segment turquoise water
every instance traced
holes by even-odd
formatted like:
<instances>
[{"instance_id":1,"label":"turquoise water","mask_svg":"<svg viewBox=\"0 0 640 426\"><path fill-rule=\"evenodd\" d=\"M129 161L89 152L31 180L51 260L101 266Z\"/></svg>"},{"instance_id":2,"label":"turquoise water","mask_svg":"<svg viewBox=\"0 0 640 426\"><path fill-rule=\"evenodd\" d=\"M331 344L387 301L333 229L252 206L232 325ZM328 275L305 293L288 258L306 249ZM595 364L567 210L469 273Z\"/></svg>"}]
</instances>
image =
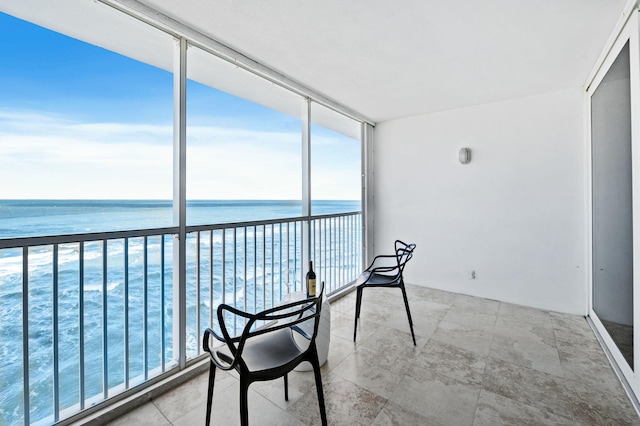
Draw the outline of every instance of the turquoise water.
<instances>
[{"instance_id":1,"label":"turquoise water","mask_svg":"<svg viewBox=\"0 0 640 426\"><path fill-rule=\"evenodd\" d=\"M50 419L53 412L53 335L54 309L57 309L60 383L60 407L77 409L80 392L80 375L79 304L82 297L84 329L84 380L87 405L93 397L100 401L104 389L102 363L103 345L102 324L107 321L107 346L109 370L106 374L109 389L122 385L125 374L124 329L125 299L128 303L129 376L132 383L141 380L145 369L141 353L146 350L149 369L160 368L163 354L166 363L172 359L172 238L165 237L164 289L160 284L163 274L158 261L161 250L160 237L150 237L148 244L147 291L143 286L144 271L142 265L143 239L130 239L129 244L128 284L125 298L124 267L110 267L106 286L102 274L102 243L87 243L84 248L84 280L82 292L79 285L78 244L59 245L59 286L54 306L52 270L53 256L50 247L34 248L29 251L29 296L28 301L30 410L31 422ZM172 226L171 201L47 200L0 200L0 238L8 238L154 228ZM18 249L0 250L0 355L3 361L0 365L0 425L22 424L23 406L22 331L22 252ZM300 203L293 201L195 201L187 204L188 225L250 221L300 216ZM262 293L261 276L251 276L252 264L260 259L238 259L239 267L248 266L249 276L239 275L237 285L249 292L238 296L239 300L253 299L254 293ZM313 214L360 211L359 201L319 201L312 204ZM111 265L124 265L124 241L109 242L107 259ZM198 344L200 331L196 329L195 306L190 306L188 313L188 346L193 350ZM283 241L267 234L264 230L250 228L247 232L250 242L254 233L267 239L267 244L286 245ZM143 347L144 314L142 310L146 298L148 307L147 318L148 348ZM228 275L234 275L232 261L228 258L223 266L219 260L213 268L227 268ZM187 263L188 282L194 281L194 264ZM224 242L218 234L211 240L217 251ZM195 298L196 285L187 285L188 298ZM108 307L106 319L102 315L105 300ZM209 307L209 300L203 300L202 311ZM164 318L164 347L161 338L163 332L161 318ZM208 313L202 313L201 322L206 323ZM210 289L206 285L200 289L205 295ZM208 260L203 260L203 269L208 268ZM299 257L295 250L291 257Z\"/></svg>"}]
</instances>

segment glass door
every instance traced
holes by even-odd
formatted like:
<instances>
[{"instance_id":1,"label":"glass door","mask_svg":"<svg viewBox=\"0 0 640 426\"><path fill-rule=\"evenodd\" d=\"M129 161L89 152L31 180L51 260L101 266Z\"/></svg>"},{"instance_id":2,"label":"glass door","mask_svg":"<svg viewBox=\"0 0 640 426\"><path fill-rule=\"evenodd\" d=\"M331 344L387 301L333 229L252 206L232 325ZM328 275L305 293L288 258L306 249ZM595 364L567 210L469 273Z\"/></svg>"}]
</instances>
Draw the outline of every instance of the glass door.
<instances>
[{"instance_id":1,"label":"glass door","mask_svg":"<svg viewBox=\"0 0 640 426\"><path fill-rule=\"evenodd\" d=\"M636 356L638 352L635 348L635 328L640 307L635 301L640 295L636 282L640 279L640 168L640 143L637 130L637 108L638 70L637 17L633 16L612 48L588 90L590 110L591 168L591 212L592 236L591 304L590 317L627 382L637 395Z\"/></svg>"},{"instance_id":2,"label":"glass door","mask_svg":"<svg viewBox=\"0 0 640 426\"><path fill-rule=\"evenodd\" d=\"M633 369L633 229L631 117L629 43L627 42L622 49L591 97L592 167L593 247L593 309L630 368Z\"/></svg>"}]
</instances>

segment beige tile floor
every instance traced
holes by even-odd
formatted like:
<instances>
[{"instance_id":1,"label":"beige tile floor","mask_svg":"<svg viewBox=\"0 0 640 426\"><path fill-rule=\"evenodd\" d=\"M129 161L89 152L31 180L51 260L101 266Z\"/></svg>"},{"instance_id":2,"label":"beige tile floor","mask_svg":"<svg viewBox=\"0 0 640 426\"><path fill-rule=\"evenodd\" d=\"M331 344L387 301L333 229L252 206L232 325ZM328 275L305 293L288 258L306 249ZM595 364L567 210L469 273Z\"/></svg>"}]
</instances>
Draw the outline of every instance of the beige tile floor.
<instances>
[{"instance_id":1,"label":"beige tile floor","mask_svg":"<svg viewBox=\"0 0 640 426\"><path fill-rule=\"evenodd\" d=\"M357 342L353 343L355 292L331 304L332 327L329 359L321 370L329 425L609 425L640 424L640 420L585 319L581 317L538 310L495 301L408 285L409 300L414 320L417 346L413 346L400 292L396 289L365 289ZM312 373L294 372L290 377L289 401L284 400L282 380L251 385L249 400L250 423L254 425L320 425L318 406ZM180 426L204 424L207 381L207 373L202 375L114 421L111 425L173 425ZM239 425L237 375L217 373L214 395L212 425Z\"/></svg>"}]
</instances>

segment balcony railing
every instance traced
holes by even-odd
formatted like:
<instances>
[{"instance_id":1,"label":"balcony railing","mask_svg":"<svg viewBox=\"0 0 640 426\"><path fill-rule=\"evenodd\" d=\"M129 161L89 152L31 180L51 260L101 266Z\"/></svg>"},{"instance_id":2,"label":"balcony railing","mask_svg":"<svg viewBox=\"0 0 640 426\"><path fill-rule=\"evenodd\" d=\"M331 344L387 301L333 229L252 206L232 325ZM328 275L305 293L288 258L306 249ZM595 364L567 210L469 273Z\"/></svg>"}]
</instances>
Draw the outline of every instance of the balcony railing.
<instances>
[{"instance_id":1,"label":"balcony railing","mask_svg":"<svg viewBox=\"0 0 640 426\"><path fill-rule=\"evenodd\" d=\"M57 422L103 402L157 376L179 372L179 366L201 357L200 336L204 327L210 326L217 304L224 302L245 310L255 311L274 306L288 291L301 290L307 266L301 263L306 249L314 263L318 281L326 281L329 294L336 292L354 280L362 269L362 227L361 212L238 223L186 227L186 307L177 304L174 264L178 228L168 228L0 240L0 309L8 320L0 322L0 378L0 424L32 424ZM180 315L186 318L186 348L181 352L174 331ZM180 352L186 353L186 360L178 360Z\"/></svg>"}]
</instances>

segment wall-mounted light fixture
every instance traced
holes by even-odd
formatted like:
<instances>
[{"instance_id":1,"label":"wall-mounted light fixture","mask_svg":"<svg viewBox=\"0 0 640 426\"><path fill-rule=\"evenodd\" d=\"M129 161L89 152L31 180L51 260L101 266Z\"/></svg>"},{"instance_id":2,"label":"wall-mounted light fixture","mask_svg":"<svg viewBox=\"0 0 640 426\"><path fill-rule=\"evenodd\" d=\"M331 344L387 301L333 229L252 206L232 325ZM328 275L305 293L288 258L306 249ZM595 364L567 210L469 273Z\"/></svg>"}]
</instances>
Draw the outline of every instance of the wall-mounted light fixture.
<instances>
[{"instance_id":1,"label":"wall-mounted light fixture","mask_svg":"<svg viewBox=\"0 0 640 426\"><path fill-rule=\"evenodd\" d=\"M465 148L461 148L459 152L459 160L461 164L468 164L471 160L471 152L470 148L466 147Z\"/></svg>"}]
</instances>

